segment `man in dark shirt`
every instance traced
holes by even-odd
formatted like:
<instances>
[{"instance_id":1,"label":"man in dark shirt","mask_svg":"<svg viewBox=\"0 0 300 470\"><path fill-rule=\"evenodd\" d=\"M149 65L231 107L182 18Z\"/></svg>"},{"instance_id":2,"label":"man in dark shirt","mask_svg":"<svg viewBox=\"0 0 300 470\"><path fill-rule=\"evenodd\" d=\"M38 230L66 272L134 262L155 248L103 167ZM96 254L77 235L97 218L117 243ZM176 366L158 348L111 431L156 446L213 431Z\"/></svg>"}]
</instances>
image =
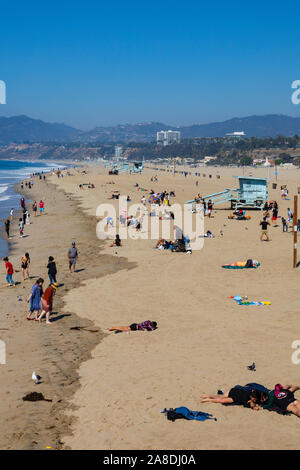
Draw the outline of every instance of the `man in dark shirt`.
<instances>
[{"instance_id":1,"label":"man in dark shirt","mask_svg":"<svg viewBox=\"0 0 300 470\"><path fill-rule=\"evenodd\" d=\"M248 384L244 386L236 385L222 395L201 395L201 403L210 402L224 404L235 404L242 405L248 407L255 408L258 401L260 397L260 393L259 389L260 385L256 388L256 384Z\"/></svg>"},{"instance_id":2,"label":"man in dark shirt","mask_svg":"<svg viewBox=\"0 0 300 470\"><path fill-rule=\"evenodd\" d=\"M270 224L267 220L265 216L262 221L261 220L260 225L262 229L260 239L260 241L263 241L263 237L266 237L266 241L270 241L268 234L268 227Z\"/></svg>"},{"instance_id":3,"label":"man in dark shirt","mask_svg":"<svg viewBox=\"0 0 300 470\"><path fill-rule=\"evenodd\" d=\"M5 222L5 229L7 236L7 238L10 238L10 221L8 218Z\"/></svg>"}]
</instances>

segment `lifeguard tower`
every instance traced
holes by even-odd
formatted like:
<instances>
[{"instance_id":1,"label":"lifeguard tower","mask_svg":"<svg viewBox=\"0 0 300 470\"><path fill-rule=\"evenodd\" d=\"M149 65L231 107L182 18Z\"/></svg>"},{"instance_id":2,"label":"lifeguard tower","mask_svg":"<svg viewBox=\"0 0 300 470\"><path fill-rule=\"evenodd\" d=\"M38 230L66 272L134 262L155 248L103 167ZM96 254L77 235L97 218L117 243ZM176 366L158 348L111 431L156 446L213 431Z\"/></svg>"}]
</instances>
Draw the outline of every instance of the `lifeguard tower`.
<instances>
[{"instance_id":1,"label":"lifeguard tower","mask_svg":"<svg viewBox=\"0 0 300 470\"><path fill-rule=\"evenodd\" d=\"M214 205L230 202L232 209L245 208L263 209L264 202L268 201L268 181L266 178L244 177L238 177L239 183L239 188L235 189L227 189L223 191L205 196L202 199L206 202L211 200ZM195 200L185 202L189 204L195 203Z\"/></svg>"}]
</instances>

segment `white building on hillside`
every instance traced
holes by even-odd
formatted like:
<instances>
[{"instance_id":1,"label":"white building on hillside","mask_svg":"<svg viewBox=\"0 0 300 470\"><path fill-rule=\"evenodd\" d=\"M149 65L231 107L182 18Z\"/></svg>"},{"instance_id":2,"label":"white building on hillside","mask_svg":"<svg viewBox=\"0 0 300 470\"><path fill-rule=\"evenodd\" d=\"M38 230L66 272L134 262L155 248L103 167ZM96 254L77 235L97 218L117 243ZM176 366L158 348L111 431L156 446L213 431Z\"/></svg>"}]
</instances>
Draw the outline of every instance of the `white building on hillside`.
<instances>
[{"instance_id":1,"label":"white building on hillside","mask_svg":"<svg viewBox=\"0 0 300 470\"><path fill-rule=\"evenodd\" d=\"M175 131L170 130L166 131L161 131L157 132L157 144L160 144L165 146L174 143L179 143L181 138L181 134L179 131Z\"/></svg>"}]
</instances>

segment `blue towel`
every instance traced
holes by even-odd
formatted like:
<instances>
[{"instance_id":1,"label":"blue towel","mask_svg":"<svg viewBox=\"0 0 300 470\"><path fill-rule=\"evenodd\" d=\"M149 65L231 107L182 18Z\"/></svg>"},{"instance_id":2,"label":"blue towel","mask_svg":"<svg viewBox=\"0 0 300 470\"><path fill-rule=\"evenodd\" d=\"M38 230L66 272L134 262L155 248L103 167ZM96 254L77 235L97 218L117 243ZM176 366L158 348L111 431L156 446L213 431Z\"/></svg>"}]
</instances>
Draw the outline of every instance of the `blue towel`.
<instances>
[{"instance_id":1,"label":"blue towel","mask_svg":"<svg viewBox=\"0 0 300 470\"><path fill-rule=\"evenodd\" d=\"M212 419L216 421L218 420L215 418L213 418L211 414L199 411L193 411L185 407L177 407L179 408L175 408L175 412L182 414L185 419L190 420L204 421L208 419Z\"/></svg>"}]
</instances>

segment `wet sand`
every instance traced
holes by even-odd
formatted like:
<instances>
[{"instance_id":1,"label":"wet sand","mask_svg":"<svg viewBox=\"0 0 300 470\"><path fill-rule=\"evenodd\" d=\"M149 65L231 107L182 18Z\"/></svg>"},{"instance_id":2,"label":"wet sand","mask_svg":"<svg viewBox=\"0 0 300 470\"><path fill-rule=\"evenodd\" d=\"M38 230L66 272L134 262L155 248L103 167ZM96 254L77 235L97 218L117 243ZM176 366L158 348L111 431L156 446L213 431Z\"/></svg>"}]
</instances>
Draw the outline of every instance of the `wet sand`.
<instances>
[{"instance_id":1,"label":"wet sand","mask_svg":"<svg viewBox=\"0 0 300 470\"><path fill-rule=\"evenodd\" d=\"M81 363L91 357L91 351L106 335L85 316L83 311L81 317L64 307L64 295L71 289L80 285L85 279L94 278L129 267L125 259L120 259L120 264L116 265L112 256L103 254L100 241L96 238L93 220L79 209L76 200L68 198L64 193L48 183L41 182L35 179L34 189L21 192L29 199L44 200L46 209L44 215L35 218L31 215L31 225L25 225L24 238L20 240L16 220L12 223L9 257L15 268L14 280L18 285L14 288L6 287L4 264L1 259L1 274L0 339L6 342L6 365L0 365L0 449L45 449L47 445L53 449L61 449L64 444L61 436L69 433L72 416L68 416L65 411L69 404L70 399L79 386L77 370ZM54 299L54 311L52 317L52 325L25 320L29 305L26 300L37 277L44 277L44 289L49 284L46 266L50 255L55 256L58 272L57 280L62 284ZM80 255L77 274L68 274L67 250L73 240L78 241ZM31 255L30 274L32 278L23 282L20 267L20 258L27 250ZM31 392L40 392L53 402L23 402L22 397ZM42 377L42 383L36 386L31 378L33 370ZM27 205L31 213L32 203L28 201ZM72 327L85 327L79 330Z\"/></svg>"}]
</instances>

